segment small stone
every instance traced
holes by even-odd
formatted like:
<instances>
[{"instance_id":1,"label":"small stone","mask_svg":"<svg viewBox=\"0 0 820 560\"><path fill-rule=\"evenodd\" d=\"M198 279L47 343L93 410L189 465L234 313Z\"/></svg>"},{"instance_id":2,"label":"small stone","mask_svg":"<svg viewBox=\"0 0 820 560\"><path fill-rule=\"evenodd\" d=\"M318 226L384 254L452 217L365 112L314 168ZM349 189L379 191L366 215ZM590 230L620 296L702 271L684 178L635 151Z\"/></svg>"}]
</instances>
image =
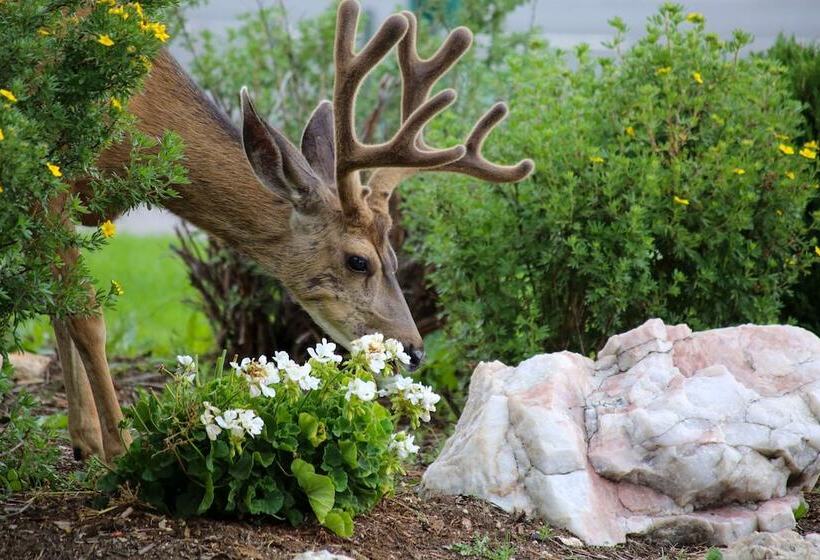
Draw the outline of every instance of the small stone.
<instances>
[{"instance_id":1,"label":"small stone","mask_svg":"<svg viewBox=\"0 0 820 560\"><path fill-rule=\"evenodd\" d=\"M295 555L292 560L353 560L351 557L344 555L333 553L327 550L321 550L319 551L308 551Z\"/></svg>"},{"instance_id":2,"label":"small stone","mask_svg":"<svg viewBox=\"0 0 820 560\"><path fill-rule=\"evenodd\" d=\"M472 529L472 523L469 518L464 517L466 518L462 518L461 523L462 527L467 531L471 531Z\"/></svg>"},{"instance_id":3,"label":"small stone","mask_svg":"<svg viewBox=\"0 0 820 560\"><path fill-rule=\"evenodd\" d=\"M575 537L568 537L558 536L557 538L560 542L566 546L573 547L582 547L584 546L583 542L579 539Z\"/></svg>"}]
</instances>

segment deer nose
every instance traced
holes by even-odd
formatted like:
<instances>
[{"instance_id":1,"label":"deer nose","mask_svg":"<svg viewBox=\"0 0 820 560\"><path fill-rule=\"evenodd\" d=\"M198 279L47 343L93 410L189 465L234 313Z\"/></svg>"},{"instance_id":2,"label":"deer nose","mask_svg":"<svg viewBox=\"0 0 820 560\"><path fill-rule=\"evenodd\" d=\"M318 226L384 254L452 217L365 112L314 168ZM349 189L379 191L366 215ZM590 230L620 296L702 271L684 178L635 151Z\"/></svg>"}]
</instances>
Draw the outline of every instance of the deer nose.
<instances>
[{"instance_id":1,"label":"deer nose","mask_svg":"<svg viewBox=\"0 0 820 560\"><path fill-rule=\"evenodd\" d=\"M410 357L410 371L417 369L425 358L425 354L422 348L417 348L412 345L408 347L408 353Z\"/></svg>"}]
</instances>

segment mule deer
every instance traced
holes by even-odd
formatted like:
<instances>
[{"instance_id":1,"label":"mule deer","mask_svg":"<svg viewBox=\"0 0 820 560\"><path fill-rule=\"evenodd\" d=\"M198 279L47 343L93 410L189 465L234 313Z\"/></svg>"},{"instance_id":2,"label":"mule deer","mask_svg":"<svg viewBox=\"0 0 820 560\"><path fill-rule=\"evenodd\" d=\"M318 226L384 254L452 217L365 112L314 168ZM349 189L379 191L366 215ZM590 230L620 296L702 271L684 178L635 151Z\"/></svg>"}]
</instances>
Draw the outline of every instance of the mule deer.
<instances>
[{"instance_id":1,"label":"mule deer","mask_svg":"<svg viewBox=\"0 0 820 560\"><path fill-rule=\"evenodd\" d=\"M422 359L422 342L396 279L397 259L387 237L392 224L387 204L399 181L420 170L457 172L495 183L523 180L534 168L529 159L512 166L493 165L481 156L482 141L508 111L502 103L493 106L479 121L463 145L433 150L421 139L424 125L455 100L455 92L447 89L429 98L432 86L468 49L473 38L466 28L455 29L432 57L423 61L416 52L416 18L409 12L391 15L359 52L354 51L360 6L353 0L345 0L339 5L335 43L334 102L321 101L305 127L300 150L258 115L246 89L242 89L242 129L239 133L166 52L157 58L142 93L131 101L130 110L138 116L142 131L157 136L167 129L177 131L185 141L190 184L176 186L179 197L167 200L166 208L253 259L282 282L320 327L343 346L365 333L379 331L404 343L416 364ZM98 454L109 460L123 451L129 436L119 428L122 416L105 357L105 325L101 314L53 319L69 404L69 430L76 455ZM355 102L359 86L372 68L397 44L403 85L400 128L388 142L376 145L360 143L354 126ZM100 167L114 174L127 163L127 147L120 144L101 154ZM77 260L76 250L62 255L66 267ZM373 170L366 185L362 184L361 171Z\"/></svg>"}]
</instances>

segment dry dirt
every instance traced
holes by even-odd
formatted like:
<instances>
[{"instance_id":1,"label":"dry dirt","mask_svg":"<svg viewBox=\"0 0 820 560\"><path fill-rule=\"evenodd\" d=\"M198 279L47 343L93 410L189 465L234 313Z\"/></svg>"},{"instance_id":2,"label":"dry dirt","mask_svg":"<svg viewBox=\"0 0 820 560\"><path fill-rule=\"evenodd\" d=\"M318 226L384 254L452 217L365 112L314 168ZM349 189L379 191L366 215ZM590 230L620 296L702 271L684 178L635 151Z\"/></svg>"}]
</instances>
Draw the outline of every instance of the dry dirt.
<instances>
[{"instance_id":1,"label":"dry dirt","mask_svg":"<svg viewBox=\"0 0 820 560\"><path fill-rule=\"evenodd\" d=\"M285 524L224 519L176 519L161 515L128 496L102 507L95 492L41 492L15 495L0 504L0 559L82 559L86 558L195 559L290 559L296 552L325 549L360 559L381 560L475 558L488 560L531 559L597 559L601 560L704 559L706 547L677 548L643 540L630 540L627 544L610 548L575 546L568 532L546 529L542 523L511 515L485 502L465 497L440 497L422 500L414 490L423 470L418 466L399 482L396 495L383 501L373 512L357 518L354 538L340 539L312 522L296 528ZM160 387L163 379L146 368L125 367L129 371L117 380L123 402L132 400L134 386ZM41 398L45 411L53 411L65 405L58 376L52 367L44 382L26 387ZM801 532L820 531L820 495L809 495L810 514L798 524ZM63 457L60 467L67 473L78 468L67 443L62 445ZM504 549L515 552L505 556Z\"/></svg>"}]
</instances>

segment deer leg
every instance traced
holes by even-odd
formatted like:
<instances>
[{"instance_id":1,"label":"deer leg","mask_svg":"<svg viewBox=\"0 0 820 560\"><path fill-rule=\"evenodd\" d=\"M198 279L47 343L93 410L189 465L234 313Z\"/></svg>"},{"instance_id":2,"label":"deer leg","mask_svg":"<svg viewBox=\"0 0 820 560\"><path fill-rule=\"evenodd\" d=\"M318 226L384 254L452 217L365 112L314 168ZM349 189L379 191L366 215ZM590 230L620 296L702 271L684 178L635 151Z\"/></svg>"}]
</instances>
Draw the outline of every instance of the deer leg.
<instances>
[{"instance_id":1,"label":"deer leg","mask_svg":"<svg viewBox=\"0 0 820 560\"><path fill-rule=\"evenodd\" d=\"M90 384L80 357L70 335L68 326L65 320L51 317L57 343L57 348L63 374L66 394L68 402L68 428L76 460L88 458L92 455L104 456L104 451L100 423Z\"/></svg>"},{"instance_id":2,"label":"deer leg","mask_svg":"<svg viewBox=\"0 0 820 560\"><path fill-rule=\"evenodd\" d=\"M86 316L70 316L67 321L70 334L79 354L85 369L99 418L105 459L109 461L122 454L130 443L130 436L126 430L120 430L119 425L123 418L121 410L110 373L105 351L106 330L102 312Z\"/></svg>"}]
</instances>

